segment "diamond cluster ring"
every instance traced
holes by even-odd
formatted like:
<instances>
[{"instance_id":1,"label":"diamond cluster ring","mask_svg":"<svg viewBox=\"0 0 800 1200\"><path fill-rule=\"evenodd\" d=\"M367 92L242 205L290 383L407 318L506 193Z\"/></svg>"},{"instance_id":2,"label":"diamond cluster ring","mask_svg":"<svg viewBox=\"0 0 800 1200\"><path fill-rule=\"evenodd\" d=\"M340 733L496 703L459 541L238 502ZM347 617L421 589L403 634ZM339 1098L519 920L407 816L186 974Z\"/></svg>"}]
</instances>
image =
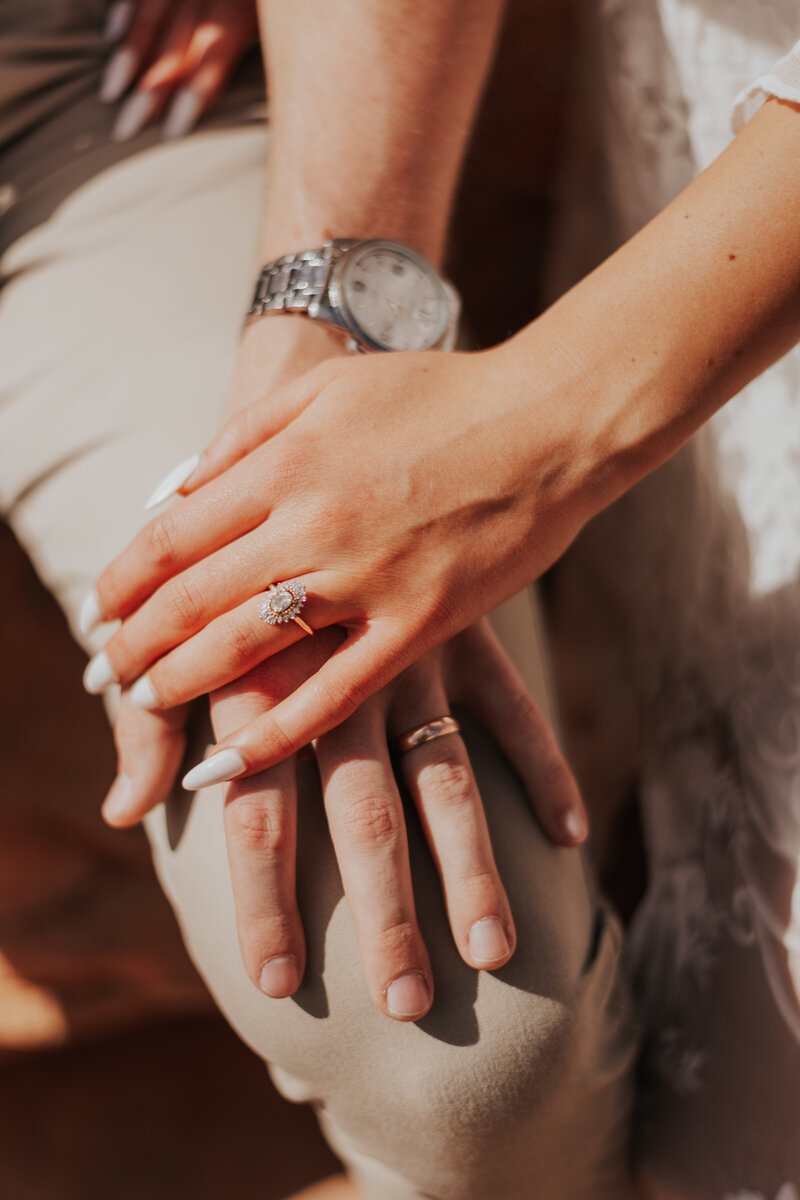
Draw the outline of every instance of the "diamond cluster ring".
<instances>
[{"instance_id":1,"label":"diamond cluster ring","mask_svg":"<svg viewBox=\"0 0 800 1200\"><path fill-rule=\"evenodd\" d=\"M259 616L270 625L278 625L292 620L308 634L313 636L314 630L298 616L308 598L304 585L295 580L272 584L266 592L259 607Z\"/></svg>"}]
</instances>

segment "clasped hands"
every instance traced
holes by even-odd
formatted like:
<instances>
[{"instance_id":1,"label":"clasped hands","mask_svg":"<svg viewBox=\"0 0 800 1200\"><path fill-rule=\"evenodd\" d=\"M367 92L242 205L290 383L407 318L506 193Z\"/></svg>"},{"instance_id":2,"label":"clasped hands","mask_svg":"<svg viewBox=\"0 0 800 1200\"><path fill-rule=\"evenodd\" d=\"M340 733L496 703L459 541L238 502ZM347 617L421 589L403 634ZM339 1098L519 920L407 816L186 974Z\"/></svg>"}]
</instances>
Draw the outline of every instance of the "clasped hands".
<instances>
[{"instance_id":1,"label":"clasped hands","mask_svg":"<svg viewBox=\"0 0 800 1200\"><path fill-rule=\"evenodd\" d=\"M483 614L526 584L558 555L584 520L570 470L537 469L519 429L530 426L529 391L507 345L481 354L400 354L343 358L301 323L267 318L247 332L234 388L234 412L181 488L183 497L153 519L102 575L89 604L97 619L122 621L86 672L93 691L116 681L124 687L117 728L121 772L103 811L114 824L132 824L164 797L163 770L176 771L183 750L182 726L186 703L209 693L217 746L200 769L188 773L190 787L226 780L225 821L242 952L250 978L272 997L292 995L304 975L304 941L294 891L296 754L312 742L323 782L326 810L372 1000L389 1017L417 1020L433 1003L433 972L416 920L401 802L389 752L394 737L462 703L474 712L513 763L548 834L559 843L573 846L585 838L586 819L577 789L547 724L483 619ZM493 858L483 809L462 738L451 734L406 753L398 762L439 870L453 936L463 960L477 969L502 967L516 948L513 918ZM293 622L272 626L259 618L259 595L272 582L300 579L309 594L303 616L317 632L310 639ZM325 359L297 378L275 369L275 343L316 339L304 362ZM145 744L152 764L145 784L133 786L125 766ZM567 436L545 403L538 415L552 414L543 456ZM260 361L276 385L250 402Z\"/></svg>"}]
</instances>

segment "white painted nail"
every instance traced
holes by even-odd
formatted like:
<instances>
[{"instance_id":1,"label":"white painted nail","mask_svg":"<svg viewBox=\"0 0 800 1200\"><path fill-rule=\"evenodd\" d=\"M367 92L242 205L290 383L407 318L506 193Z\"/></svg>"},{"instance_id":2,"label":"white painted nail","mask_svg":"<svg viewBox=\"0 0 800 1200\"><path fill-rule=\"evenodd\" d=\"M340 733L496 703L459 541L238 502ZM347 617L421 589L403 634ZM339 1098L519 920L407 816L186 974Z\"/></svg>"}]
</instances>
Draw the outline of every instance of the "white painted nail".
<instances>
[{"instance_id":1,"label":"white painted nail","mask_svg":"<svg viewBox=\"0 0 800 1200\"><path fill-rule=\"evenodd\" d=\"M103 620L96 591L92 589L85 598L79 611L78 626L81 633L88 636Z\"/></svg>"},{"instance_id":2,"label":"white painted nail","mask_svg":"<svg viewBox=\"0 0 800 1200\"><path fill-rule=\"evenodd\" d=\"M236 749L225 749L213 755L196 766L185 775L182 781L182 786L190 792L216 783L229 781L241 775L247 767L242 756Z\"/></svg>"},{"instance_id":3,"label":"white painted nail","mask_svg":"<svg viewBox=\"0 0 800 1200\"><path fill-rule=\"evenodd\" d=\"M159 698L151 682L149 675L145 674L138 679L132 686L129 693L129 700L135 706L144 709L154 709L159 707L160 703Z\"/></svg>"},{"instance_id":4,"label":"white painted nail","mask_svg":"<svg viewBox=\"0 0 800 1200\"><path fill-rule=\"evenodd\" d=\"M145 506L145 511L158 506L177 493L188 480L197 468L200 456L196 454L172 469L152 493Z\"/></svg>"},{"instance_id":5,"label":"white painted nail","mask_svg":"<svg viewBox=\"0 0 800 1200\"><path fill-rule=\"evenodd\" d=\"M83 683L85 690L91 694L97 694L103 691L110 685L119 681L116 673L105 651L101 651L90 660L83 675Z\"/></svg>"},{"instance_id":6,"label":"white painted nail","mask_svg":"<svg viewBox=\"0 0 800 1200\"><path fill-rule=\"evenodd\" d=\"M103 76L99 93L99 97L102 102L110 104L118 100L133 80L137 68L138 58L134 51L129 48L122 48L115 53L110 60Z\"/></svg>"},{"instance_id":7,"label":"white painted nail","mask_svg":"<svg viewBox=\"0 0 800 1200\"><path fill-rule=\"evenodd\" d=\"M165 139L172 139L184 136L196 125L204 104L204 96L199 90L189 87L178 91L166 115L163 128L163 135Z\"/></svg>"},{"instance_id":8,"label":"white painted nail","mask_svg":"<svg viewBox=\"0 0 800 1200\"><path fill-rule=\"evenodd\" d=\"M130 26L134 8L133 0L118 0L109 11L104 31L104 38L111 43L116 42L127 33Z\"/></svg>"},{"instance_id":9,"label":"white painted nail","mask_svg":"<svg viewBox=\"0 0 800 1200\"><path fill-rule=\"evenodd\" d=\"M121 109L116 122L111 132L111 139L116 142L126 142L138 134L145 125L154 111L156 104L156 98L153 93L138 91L129 97Z\"/></svg>"},{"instance_id":10,"label":"white painted nail","mask_svg":"<svg viewBox=\"0 0 800 1200\"><path fill-rule=\"evenodd\" d=\"M134 787L133 781L127 774L119 773L116 778L102 806L102 813L104 818L113 821L127 815L130 810Z\"/></svg>"}]
</instances>

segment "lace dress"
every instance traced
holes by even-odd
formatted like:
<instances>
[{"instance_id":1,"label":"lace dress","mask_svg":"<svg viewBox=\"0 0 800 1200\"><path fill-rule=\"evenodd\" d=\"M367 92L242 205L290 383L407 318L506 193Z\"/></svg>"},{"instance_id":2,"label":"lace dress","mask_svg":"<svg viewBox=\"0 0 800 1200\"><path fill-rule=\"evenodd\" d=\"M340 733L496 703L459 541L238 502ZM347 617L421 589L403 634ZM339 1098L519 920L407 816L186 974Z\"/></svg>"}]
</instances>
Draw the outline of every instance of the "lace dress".
<instances>
[{"instance_id":1,"label":"lace dress","mask_svg":"<svg viewBox=\"0 0 800 1200\"><path fill-rule=\"evenodd\" d=\"M648 888L631 927L628 952L642 1002L646 1044L639 1151L649 1196L719 1200L800 1200L800 459L800 347L741 392L682 452L591 525L566 561L558 586L571 611L592 609L591 689L605 707L597 727L620 726L619 743L633 744L649 870ZM767 94L800 102L800 5L797 0L604 0L591 10L581 120L598 122L613 243L628 237L657 212L722 150ZM574 254L596 214L600 181L595 169L591 180L575 175L568 246Z\"/></svg>"}]
</instances>

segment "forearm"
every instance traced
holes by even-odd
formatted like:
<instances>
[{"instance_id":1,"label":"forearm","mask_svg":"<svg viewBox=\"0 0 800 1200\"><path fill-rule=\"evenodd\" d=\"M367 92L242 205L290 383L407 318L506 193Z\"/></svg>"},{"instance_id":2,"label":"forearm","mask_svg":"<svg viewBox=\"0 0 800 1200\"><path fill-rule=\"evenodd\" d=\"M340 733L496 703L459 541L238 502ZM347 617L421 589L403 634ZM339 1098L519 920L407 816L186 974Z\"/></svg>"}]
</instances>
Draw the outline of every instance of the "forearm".
<instances>
[{"instance_id":1,"label":"forearm","mask_svg":"<svg viewBox=\"0 0 800 1200\"><path fill-rule=\"evenodd\" d=\"M601 507L674 452L720 406L800 339L800 111L771 100L733 141L726 151L653 221L511 343L522 375L535 363L537 380L544 374L554 382L553 410L562 405L574 427L580 428L586 487L597 491L591 507Z\"/></svg>"},{"instance_id":2,"label":"forearm","mask_svg":"<svg viewBox=\"0 0 800 1200\"><path fill-rule=\"evenodd\" d=\"M276 0L258 0L268 86L272 138L261 254L264 259L335 236L388 237L411 243L437 264L441 262L451 206L462 158L495 43L503 0L438 0L433 4L410 0L305 0L302 4Z\"/></svg>"}]
</instances>

